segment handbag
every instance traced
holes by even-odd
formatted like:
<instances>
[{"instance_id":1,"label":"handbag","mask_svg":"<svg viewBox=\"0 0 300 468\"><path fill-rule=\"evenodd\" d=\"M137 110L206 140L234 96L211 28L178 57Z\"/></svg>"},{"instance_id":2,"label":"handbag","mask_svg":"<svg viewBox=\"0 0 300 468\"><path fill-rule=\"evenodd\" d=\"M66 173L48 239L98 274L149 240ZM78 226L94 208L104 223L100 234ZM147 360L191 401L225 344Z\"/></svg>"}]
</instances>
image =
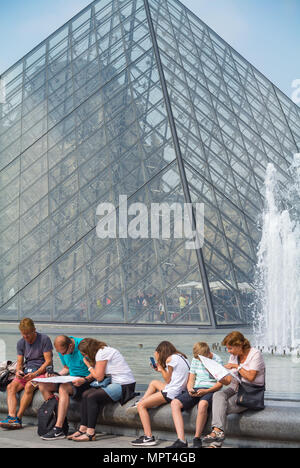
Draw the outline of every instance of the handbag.
<instances>
[{"instance_id":1,"label":"handbag","mask_svg":"<svg viewBox=\"0 0 300 468\"><path fill-rule=\"evenodd\" d=\"M261 386L253 384L249 384L242 381L239 385L237 395L237 405L253 410L258 411L265 409L264 398L265 390L265 386Z\"/></svg>"},{"instance_id":2,"label":"handbag","mask_svg":"<svg viewBox=\"0 0 300 468\"><path fill-rule=\"evenodd\" d=\"M122 395L120 399L120 401L121 407L136 396L140 395L140 393L139 392L135 392L135 388L136 384L135 382L130 384L124 385L122 385Z\"/></svg>"}]
</instances>

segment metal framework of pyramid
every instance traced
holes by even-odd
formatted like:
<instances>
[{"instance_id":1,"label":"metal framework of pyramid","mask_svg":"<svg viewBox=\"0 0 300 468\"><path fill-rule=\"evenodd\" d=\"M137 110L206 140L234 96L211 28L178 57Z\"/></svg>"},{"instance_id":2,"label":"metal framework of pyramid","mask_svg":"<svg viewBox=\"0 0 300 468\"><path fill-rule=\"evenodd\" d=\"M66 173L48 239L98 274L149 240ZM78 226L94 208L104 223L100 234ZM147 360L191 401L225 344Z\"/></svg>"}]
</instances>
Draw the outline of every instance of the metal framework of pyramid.
<instances>
[{"instance_id":1,"label":"metal framework of pyramid","mask_svg":"<svg viewBox=\"0 0 300 468\"><path fill-rule=\"evenodd\" d=\"M249 323L254 292L254 276L257 246L261 236L257 222L264 205L264 180L267 163L275 164L282 186L290 184L289 168L294 154L300 150L300 109L267 79L182 4L175 0L99 0L92 3L18 62L0 77L5 94L0 104L0 320L18 320L26 315L37 321L197 325L207 327ZM205 204L205 241L202 249L187 251L181 239L98 239L95 233L97 205L102 201L118 204L119 194L127 194L129 203L200 202Z\"/></svg>"}]
</instances>

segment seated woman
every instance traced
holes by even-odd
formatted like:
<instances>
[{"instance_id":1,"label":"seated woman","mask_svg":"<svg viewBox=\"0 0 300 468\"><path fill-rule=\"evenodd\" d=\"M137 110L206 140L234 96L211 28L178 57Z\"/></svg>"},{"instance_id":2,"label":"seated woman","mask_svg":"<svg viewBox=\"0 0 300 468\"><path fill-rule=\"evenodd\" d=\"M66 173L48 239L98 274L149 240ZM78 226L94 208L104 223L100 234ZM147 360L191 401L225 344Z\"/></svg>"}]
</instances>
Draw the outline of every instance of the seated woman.
<instances>
[{"instance_id":1,"label":"seated woman","mask_svg":"<svg viewBox=\"0 0 300 468\"><path fill-rule=\"evenodd\" d=\"M164 381L154 380L150 383L147 390L141 400L137 403L137 407L144 431L144 435L130 443L135 446L147 446L156 445L157 442L152 434L150 418L148 411L149 408L157 407L169 403L186 389L189 371L189 364L186 356L175 348L173 344L167 341L163 341L158 346L154 354L155 359L157 363L156 371L161 373Z\"/></svg>"},{"instance_id":2,"label":"seated woman","mask_svg":"<svg viewBox=\"0 0 300 468\"><path fill-rule=\"evenodd\" d=\"M90 374L99 382L103 381L106 375L110 375L111 383L104 387L99 387L91 388L85 391L82 396L81 407L81 424L79 430L73 434L68 438L78 442L96 441L95 430L100 407L110 402L114 402L118 401L122 404L129 400L131 397L135 396L135 380L131 370L120 352L104 343L94 339L86 338L79 343L79 350L84 357L83 361L88 367Z\"/></svg>"},{"instance_id":3,"label":"seated woman","mask_svg":"<svg viewBox=\"0 0 300 468\"><path fill-rule=\"evenodd\" d=\"M181 448L188 447L188 443L185 439L184 424L182 413L183 410L188 410L198 405L195 434L193 441L193 448L202 448L201 438L202 432L207 420L208 409L211 408L213 394L222 388L222 384L217 382L206 369L200 360L199 355L212 359L222 365L222 361L220 357L215 354L211 353L210 349L207 343L199 342L193 346L193 359L191 365L187 387L187 391L175 398L171 403L172 415L178 438L173 445L167 448Z\"/></svg>"},{"instance_id":4,"label":"seated woman","mask_svg":"<svg viewBox=\"0 0 300 468\"><path fill-rule=\"evenodd\" d=\"M238 376L241 381L252 385L265 386L265 363L261 352L251 346L250 342L246 339L242 333L235 331L226 336L221 344L226 347L231 356L228 363L225 367L231 370L236 370ZM202 439L202 443L209 444L209 448L220 448L225 438L226 423L228 414L244 412L248 408L237 405L237 395L239 384L232 376L228 375L219 382L229 387L214 394L213 398L212 413L212 432Z\"/></svg>"}]
</instances>

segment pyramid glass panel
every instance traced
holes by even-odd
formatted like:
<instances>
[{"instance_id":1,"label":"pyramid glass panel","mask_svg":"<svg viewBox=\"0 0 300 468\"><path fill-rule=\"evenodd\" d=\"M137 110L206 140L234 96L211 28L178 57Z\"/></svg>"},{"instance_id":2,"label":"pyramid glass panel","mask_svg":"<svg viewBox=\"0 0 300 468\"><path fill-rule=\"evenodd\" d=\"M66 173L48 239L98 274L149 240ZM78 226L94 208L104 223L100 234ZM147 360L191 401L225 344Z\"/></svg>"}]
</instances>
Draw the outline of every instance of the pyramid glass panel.
<instances>
[{"instance_id":1,"label":"pyramid glass panel","mask_svg":"<svg viewBox=\"0 0 300 468\"><path fill-rule=\"evenodd\" d=\"M249 307L253 300L256 253L260 235L257 221L264 205L264 180L267 164L271 162L276 166L282 186L288 186L290 165L294 154L300 150L300 109L265 77L177 0L96 0L35 48L1 76L0 115L0 320L18 320L27 315L38 321L94 323L220 326L248 323L251 318ZM184 203L204 203L204 245L196 250L187 250L185 239L153 233L151 222L167 218L163 206L183 206ZM128 206L136 208L136 218L129 223L127 236L99 238L97 208L100 203L112 203L117 218L121 217L120 197L126 195ZM163 209L155 218L149 217L153 203ZM172 233L178 224L171 212L169 222Z\"/></svg>"}]
</instances>

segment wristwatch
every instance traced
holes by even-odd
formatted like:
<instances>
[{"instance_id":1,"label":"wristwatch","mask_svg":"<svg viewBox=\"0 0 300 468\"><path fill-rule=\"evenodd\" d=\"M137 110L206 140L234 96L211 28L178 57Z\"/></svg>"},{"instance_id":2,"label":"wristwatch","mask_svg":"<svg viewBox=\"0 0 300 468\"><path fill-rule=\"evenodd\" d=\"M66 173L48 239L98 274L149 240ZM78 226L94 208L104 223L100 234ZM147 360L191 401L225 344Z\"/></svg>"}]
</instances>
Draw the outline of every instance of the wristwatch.
<instances>
[{"instance_id":1,"label":"wristwatch","mask_svg":"<svg viewBox=\"0 0 300 468\"><path fill-rule=\"evenodd\" d=\"M241 366L240 364L237 369L239 371L243 368L242 364Z\"/></svg>"}]
</instances>

